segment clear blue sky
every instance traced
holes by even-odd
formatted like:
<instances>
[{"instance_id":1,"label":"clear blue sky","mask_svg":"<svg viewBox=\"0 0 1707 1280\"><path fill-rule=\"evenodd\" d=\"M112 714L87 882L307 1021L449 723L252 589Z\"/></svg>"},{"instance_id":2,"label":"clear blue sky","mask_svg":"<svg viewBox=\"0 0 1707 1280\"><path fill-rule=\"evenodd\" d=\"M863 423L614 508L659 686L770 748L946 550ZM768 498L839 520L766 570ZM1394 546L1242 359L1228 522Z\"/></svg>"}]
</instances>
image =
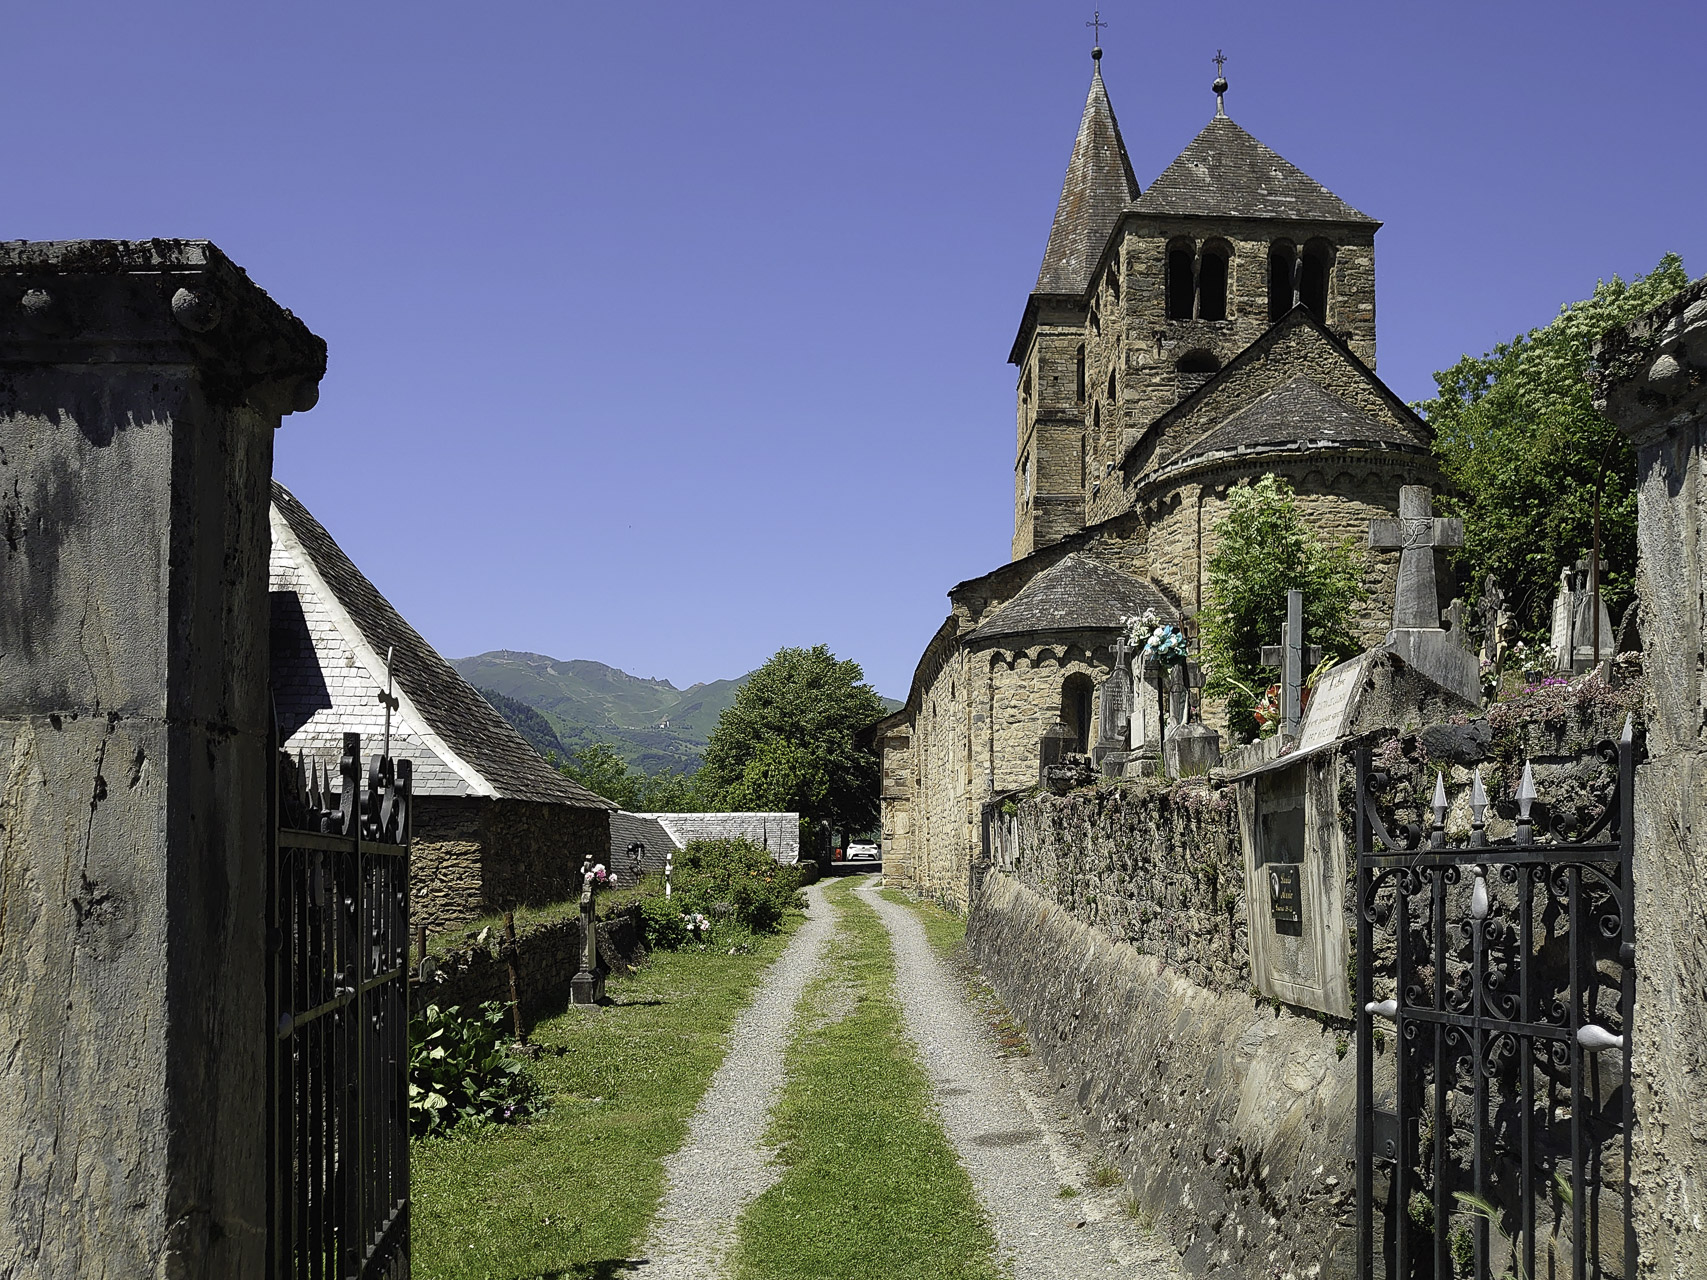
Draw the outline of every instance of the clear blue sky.
<instances>
[{"instance_id":1,"label":"clear blue sky","mask_svg":"<svg viewBox=\"0 0 1707 1280\"><path fill-rule=\"evenodd\" d=\"M598 660L681 684L743 673L782 645L822 642L862 663L880 691L903 697L922 646L946 614L945 589L1008 558L1015 372L1004 361L1036 271L1089 79L1089 3L434 3L11 4L0 54L0 115L6 120L0 226L4 238L210 237L331 344L319 408L285 420L276 469L404 614L449 657L506 647ZM1696 276L1707 270L1707 5L1674 3L1146 4L1105 3L1105 77L1141 183L1146 185L1212 115L1213 53L1225 48L1233 118L1386 228L1377 237L1380 373L1408 400L1431 393L1430 371L1539 323L1610 275L1641 273L1674 248Z\"/></svg>"}]
</instances>

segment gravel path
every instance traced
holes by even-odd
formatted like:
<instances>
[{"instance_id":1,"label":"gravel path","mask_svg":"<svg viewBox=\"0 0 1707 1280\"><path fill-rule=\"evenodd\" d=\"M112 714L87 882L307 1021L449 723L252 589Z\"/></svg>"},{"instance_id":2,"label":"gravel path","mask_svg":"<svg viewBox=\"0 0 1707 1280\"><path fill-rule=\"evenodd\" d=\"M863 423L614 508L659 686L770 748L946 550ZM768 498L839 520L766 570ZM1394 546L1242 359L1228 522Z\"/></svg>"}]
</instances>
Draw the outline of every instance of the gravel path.
<instances>
[{"instance_id":1,"label":"gravel path","mask_svg":"<svg viewBox=\"0 0 1707 1280\"><path fill-rule=\"evenodd\" d=\"M1031 1057L1001 1058L985 1025L964 999L964 983L935 955L914 912L879 897L875 878L859 891L879 913L889 931L895 950L898 990L908 1026L935 1087L942 1122L991 1219L1003 1255L1017 1280L1070 1280L1118 1277L1122 1280L1177 1280L1177 1252L1148 1234L1123 1210L1124 1186L1098 1190L1090 1185L1090 1165L1098 1156L1077 1115ZM1061 1187L1080 1188L1076 1197L1059 1197Z\"/></svg>"},{"instance_id":2,"label":"gravel path","mask_svg":"<svg viewBox=\"0 0 1707 1280\"><path fill-rule=\"evenodd\" d=\"M781 1083L794 1010L801 994L819 970L826 944L836 931L836 916L824 898L822 884L807 887L808 918L765 975L757 995L738 1019L730 1035L730 1049L692 1117L684 1146L665 1160L667 1191L646 1243L646 1280L712 1280L721 1275L740 1212L781 1174L761 1140Z\"/></svg>"}]
</instances>

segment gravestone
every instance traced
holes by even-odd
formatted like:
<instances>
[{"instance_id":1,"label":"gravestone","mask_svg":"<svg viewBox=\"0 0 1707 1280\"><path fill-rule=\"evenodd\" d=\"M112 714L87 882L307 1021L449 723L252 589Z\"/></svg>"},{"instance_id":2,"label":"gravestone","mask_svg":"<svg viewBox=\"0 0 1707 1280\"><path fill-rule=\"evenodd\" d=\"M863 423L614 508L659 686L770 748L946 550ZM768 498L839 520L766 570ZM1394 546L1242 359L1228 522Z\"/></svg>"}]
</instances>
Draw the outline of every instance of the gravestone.
<instances>
[{"instance_id":1,"label":"gravestone","mask_svg":"<svg viewBox=\"0 0 1707 1280\"><path fill-rule=\"evenodd\" d=\"M1590 568L1586 560L1578 562L1561 570L1559 591L1554 600L1549 646L1554 670L1564 673L1584 672L1594 665L1596 650L1596 625L1598 621L1599 658L1604 659L1614 656L1616 641L1605 599L1593 590Z\"/></svg>"},{"instance_id":2,"label":"gravestone","mask_svg":"<svg viewBox=\"0 0 1707 1280\"><path fill-rule=\"evenodd\" d=\"M1478 705L1481 689L1479 662L1458 638L1440 626L1441 610L1437 592L1434 557L1436 549L1463 546L1463 527L1461 519L1433 517L1431 493L1427 486L1409 485L1400 488L1400 518L1372 520L1368 535L1371 549L1399 549L1401 556L1395 592L1393 626L1382 645L1436 683Z\"/></svg>"},{"instance_id":3,"label":"gravestone","mask_svg":"<svg viewBox=\"0 0 1707 1280\"><path fill-rule=\"evenodd\" d=\"M1092 752L1093 761L1105 776L1121 776L1129 754L1132 682L1127 638L1123 632L1116 644L1111 672L1098 686L1098 736Z\"/></svg>"},{"instance_id":4,"label":"gravestone","mask_svg":"<svg viewBox=\"0 0 1707 1280\"><path fill-rule=\"evenodd\" d=\"M580 902L581 948L579 971L571 979L571 1006L596 1006L604 999L605 980L598 961L597 933L594 906L594 881L591 859L584 861L581 874L583 886Z\"/></svg>"},{"instance_id":5,"label":"gravestone","mask_svg":"<svg viewBox=\"0 0 1707 1280\"><path fill-rule=\"evenodd\" d=\"M1475 613L1478 630L1480 660L1498 664L1505 648L1502 638L1503 629L1509 625L1509 614L1506 609L1505 595L1492 574L1487 574Z\"/></svg>"},{"instance_id":6,"label":"gravestone","mask_svg":"<svg viewBox=\"0 0 1707 1280\"><path fill-rule=\"evenodd\" d=\"M1287 609L1282 631L1282 643L1278 646L1262 646L1261 661L1264 666L1280 668L1281 676L1281 720L1278 732L1286 738L1295 738L1299 733L1306 669L1312 670L1322 659L1321 646L1305 645L1302 606L1303 594L1300 589L1290 589L1287 594Z\"/></svg>"},{"instance_id":7,"label":"gravestone","mask_svg":"<svg viewBox=\"0 0 1707 1280\"><path fill-rule=\"evenodd\" d=\"M250 1277L266 1273L269 1100L267 857L275 760L270 746L268 520L274 435L284 414L314 405L326 346L206 241L0 242L0 597L0 987L0 1135L4 1135L8 1211L0 1214L0 1272L15 1280L84 1276Z\"/></svg>"}]
</instances>

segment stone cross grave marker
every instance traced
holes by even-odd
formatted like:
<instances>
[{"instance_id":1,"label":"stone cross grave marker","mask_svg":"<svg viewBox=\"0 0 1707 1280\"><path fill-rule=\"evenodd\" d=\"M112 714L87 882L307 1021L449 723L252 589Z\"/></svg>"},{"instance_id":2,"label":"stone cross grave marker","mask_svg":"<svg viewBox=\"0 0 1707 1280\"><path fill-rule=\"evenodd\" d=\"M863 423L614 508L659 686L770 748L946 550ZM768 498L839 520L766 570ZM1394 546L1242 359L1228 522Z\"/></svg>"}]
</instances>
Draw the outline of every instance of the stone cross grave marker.
<instances>
[{"instance_id":1,"label":"stone cross grave marker","mask_svg":"<svg viewBox=\"0 0 1707 1280\"><path fill-rule=\"evenodd\" d=\"M1099 686L1098 709L1098 737L1093 749L1093 761L1106 772L1118 774L1128 753L1132 694L1128 639L1123 632L1117 641L1114 653L1112 671Z\"/></svg>"},{"instance_id":2,"label":"stone cross grave marker","mask_svg":"<svg viewBox=\"0 0 1707 1280\"><path fill-rule=\"evenodd\" d=\"M1321 646L1303 644L1302 590L1292 589L1287 592L1287 610L1280 645L1262 646L1261 657L1262 665L1281 668L1281 734L1287 737L1297 737L1300 729L1302 690L1306 666L1312 669L1322 660Z\"/></svg>"},{"instance_id":3,"label":"stone cross grave marker","mask_svg":"<svg viewBox=\"0 0 1707 1280\"><path fill-rule=\"evenodd\" d=\"M1400 511L1398 519L1382 518L1371 521L1368 544L1372 549L1401 551L1393 618L1394 629L1439 629L1441 616L1435 577L1434 552L1437 548L1455 548L1464 546L1462 519L1435 517L1432 513L1432 494L1426 485L1405 485L1400 489Z\"/></svg>"},{"instance_id":4,"label":"stone cross grave marker","mask_svg":"<svg viewBox=\"0 0 1707 1280\"><path fill-rule=\"evenodd\" d=\"M581 931L581 950L580 969L571 980L571 1006L590 1006L598 1004L604 998L604 978L598 966L596 923L594 910L593 865L590 857L584 860L581 873L583 886L580 901Z\"/></svg>"},{"instance_id":5,"label":"stone cross grave marker","mask_svg":"<svg viewBox=\"0 0 1707 1280\"><path fill-rule=\"evenodd\" d=\"M1434 554L1437 549L1463 546L1463 524L1461 519L1434 517L1429 487L1408 484L1400 489L1399 517L1372 520L1367 543L1373 550L1400 550L1401 555L1395 592L1393 627L1382 647L1399 655L1408 665L1475 706L1481 699L1480 668L1475 656L1441 626L1441 612L1435 577Z\"/></svg>"}]
</instances>

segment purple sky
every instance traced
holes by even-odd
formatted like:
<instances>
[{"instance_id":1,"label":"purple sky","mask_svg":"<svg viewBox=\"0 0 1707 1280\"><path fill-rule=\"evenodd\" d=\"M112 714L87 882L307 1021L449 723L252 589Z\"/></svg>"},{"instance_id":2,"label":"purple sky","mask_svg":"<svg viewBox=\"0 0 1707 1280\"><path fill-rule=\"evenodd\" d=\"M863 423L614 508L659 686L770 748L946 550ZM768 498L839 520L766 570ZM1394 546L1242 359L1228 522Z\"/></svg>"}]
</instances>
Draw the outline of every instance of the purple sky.
<instances>
[{"instance_id":1,"label":"purple sky","mask_svg":"<svg viewBox=\"0 0 1707 1280\"><path fill-rule=\"evenodd\" d=\"M12 5L0 49L0 113L6 121L0 231L6 238L210 237L331 344L320 406L282 427L276 470L406 616L449 657L506 647L602 661L679 684L739 675L785 644L827 643L899 697L955 583L1005 562L1011 529L1014 371L1004 362L1040 257L1089 80L1088 4L856 4L145 4ZM1707 269L1706 6L1672 3L1152 4L1106 3L1105 76L1141 184L1147 185L1211 116L1215 48L1227 50L1230 115L1353 205L1377 218L1380 372L1408 400L1431 393L1430 371L1546 320L1602 277L1643 272L1674 248L1694 275Z\"/></svg>"}]
</instances>

